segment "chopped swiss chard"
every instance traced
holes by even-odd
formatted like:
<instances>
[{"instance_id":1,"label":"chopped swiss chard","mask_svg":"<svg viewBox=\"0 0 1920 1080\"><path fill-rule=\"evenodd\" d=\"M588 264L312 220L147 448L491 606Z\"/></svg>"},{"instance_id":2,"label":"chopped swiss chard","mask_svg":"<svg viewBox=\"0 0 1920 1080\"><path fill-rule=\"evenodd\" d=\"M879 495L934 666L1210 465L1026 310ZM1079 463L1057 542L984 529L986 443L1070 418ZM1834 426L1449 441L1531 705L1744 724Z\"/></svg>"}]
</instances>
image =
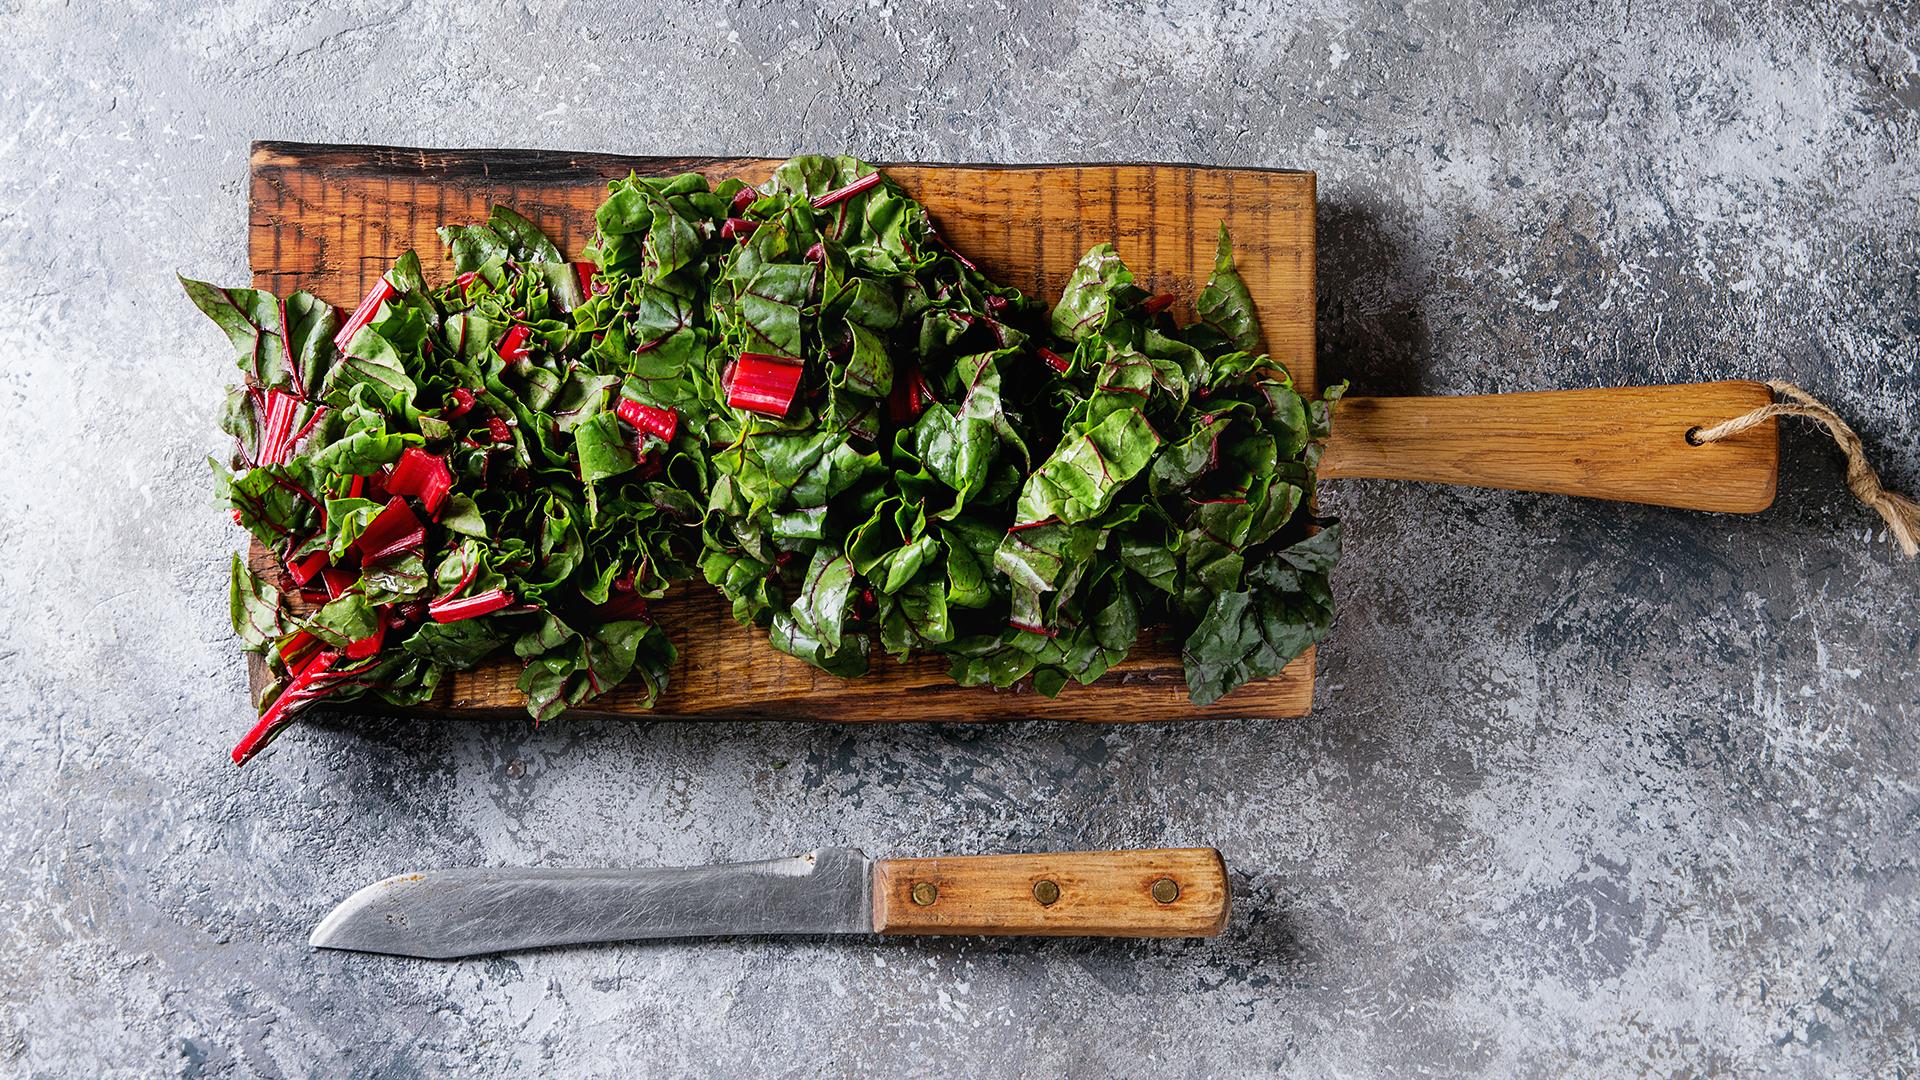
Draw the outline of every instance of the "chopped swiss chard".
<instances>
[{"instance_id":1,"label":"chopped swiss chard","mask_svg":"<svg viewBox=\"0 0 1920 1080\"><path fill-rule=\"evenodd\" d=\"M1051 312L991 280L942 238L922 206L853 158L794 158L759 189L700 177L631 177L611 183L584 260L568 262L527 218L497 207L485 223L443 229L459 278L434 290L408 252L346 320L318 298L183 284L237 347L242 379L221 420L240 448L221 490L259 542L269 544L318 613L282 612L280 592L235 574L236 632L292 675L235 757L244 761L306 704L373 693L400 705L427 700L445 675L509 648L522 659L529 713L541 721L628 680L658 694L673 654L647 605L697 568L726 595L740 621L769 628L776 647L844 678L865 672L874 638L891 654L945 652L959 682L1007 686L1025 677L1044 695L1097 678L1127 654L1142 626L1165 626L1180 639L1196 701L1270 673L1330 624L1327 580L1338 538L1312 532L1313 443L1326 437L1327 401L1306 401L1258 349L1258 323L1223 236L1195 328L1172 322L1172 295L1147 295L1110 245L1089 251ZM709 356L734 356L716 387Z\"/></svg>"}]
</instances>

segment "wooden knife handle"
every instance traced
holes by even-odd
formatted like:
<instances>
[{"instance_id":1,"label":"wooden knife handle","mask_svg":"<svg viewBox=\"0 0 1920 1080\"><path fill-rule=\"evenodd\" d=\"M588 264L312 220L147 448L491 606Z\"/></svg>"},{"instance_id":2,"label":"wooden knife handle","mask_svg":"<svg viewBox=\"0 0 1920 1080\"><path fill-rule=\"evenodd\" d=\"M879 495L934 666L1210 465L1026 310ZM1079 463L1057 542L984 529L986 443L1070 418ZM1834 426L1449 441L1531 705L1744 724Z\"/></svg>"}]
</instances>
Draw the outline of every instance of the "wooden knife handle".
<instances>
[{"instance_id":1,"label":"wooden knife handle","mask_svg":"<svg viewBox=\"0 0 1920 1080\"><path fill-rule=\"evenodd\" d=\"M1214 848L887 859L874 865L873 906L875 931L887 934L1157 937L1211 937L1220 933L1228 918L1230 896L1223 860Z\"/></svg>"},{"instance_id":2,"label":"wooden knife handle","mask_svg":"<svg viewBox=\"0 0 1920 1080\"><path fill-rule=\"evenodd\" d=\"M1687 434L1770 403L1770 388L1759 382L1732 381L1698 384L1449 397L1347 398L1336 405L1333 430L1320 466L1320 476L1397 479L1543 492L1711 511L1757 512L1771 505L1777 485L1778 437L1773 419L1713 444L1691 445Z\"/></svg>"}]
</instances>

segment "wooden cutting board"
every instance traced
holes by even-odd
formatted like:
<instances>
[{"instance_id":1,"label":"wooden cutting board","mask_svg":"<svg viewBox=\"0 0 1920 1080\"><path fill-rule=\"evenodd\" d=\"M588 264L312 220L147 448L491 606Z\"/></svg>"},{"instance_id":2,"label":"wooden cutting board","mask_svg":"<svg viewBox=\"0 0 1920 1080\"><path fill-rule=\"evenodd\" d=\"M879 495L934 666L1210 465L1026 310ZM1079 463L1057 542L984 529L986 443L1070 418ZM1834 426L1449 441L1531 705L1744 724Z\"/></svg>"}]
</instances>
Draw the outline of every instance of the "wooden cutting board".
<instances>
[{"instance_id":1,"label":"wooden cutting board","mask_svg":"<svg viewBox=\"0 0 1920 1080\"><path fill-rule=\"evenodd\" d=\"M972 166L892 165L887 173L928 207L946 238L990 275L1038 297L1053 298L1087 247L1112 240L1148 290L1179 295L1185 322L1211 268L1218 227L1225 222L1262 322L1267 349L1309 394L1315 386L1315 180L1313 173L1155 165ZM258 142L251 156L249 249L254 285L283 295L303 288L349 311L400 253L415 250L430 280L443 281L452 271L434 231L440 224L479 221L499 202L537 222L571 258L593 235L593 213L613 177L692 171L760 183L778 162L758 159L648 158L517 150L444 151ZM716 592L696 584L654 606L681 657L655 710L642 709L631 694L616 691L577 711L582 715L864 721L1047 719L1145 721L1195 717L1304 716L1310 708L1314 662L1310 651L1278 677L1247 686L1208 707L1188 701L1177 647L1150 641L1092 687L1071 686L1052 700L1021 686L1008 691L957 687L937 657L898 664L881 653L864 679L840 680L770 648L761 633L738 627ZM470 716L521 712L517 663L510 658L453 676L426 712ZM250 564L287 587L282 570L256 546ZM257 692L266 674L256 658L252 674Z\"/></svg>"},{"instance_id":2,"label":"wooden cutting board","mask_svg":"<svg viewBox=\"0 0 1920 1080\"><path fill-rule=\"evenodd\" d=\"M1044 299L1054 297L1087 247L1112 240L1147 289L1179 296L1183 322L1210 270L1219 225L1226 224L1265 333L1265 347L1310 395L1315 389L1315 180L1312 173L1161 165L956 166L888 165L888 172L926 205L949 241L996 278ZM1675 386L1586 389L1462 397L1347 398L1340 404L1320 477L1375 477L1518 489L1722 512L1755 512L1772 503L1779 450L1772 420L1713 445L1693 446L1690 431L1755 409L1771 400L1765 384L1741 381ZM628 174L698 173L760 182L777 163L763 159L647 158L516 150L444 151L259 142L251 158L249 247L255 286L284 294L303 288L349 310L402 252L416 250L432 281L451 275L435 230L440 224L479 221L499 202L535 220L572 257L584 247L608 180ZM1023 687L1003 692L954 686L937 657L900 665L881 655L867 678L843 682L768 647L760 633L738 627L713 589L692 584L655 607L681 653L669 689L650 713L620 691L597 700L581 713L628 716L874 721L1046 718L1120 722L1202 717L1306 715L1310 707L1314 664L1311 650L1280 674L1201 708L1188 702L1176 647L1149 641L1095 685L1047 699ZM443 716L519 712L518 665L509 659L454 677L427 711ZM283 571L256 548L251 564L285 586ZM256 691L266 672L255 662Z\"/></svg>"}]
</instances>

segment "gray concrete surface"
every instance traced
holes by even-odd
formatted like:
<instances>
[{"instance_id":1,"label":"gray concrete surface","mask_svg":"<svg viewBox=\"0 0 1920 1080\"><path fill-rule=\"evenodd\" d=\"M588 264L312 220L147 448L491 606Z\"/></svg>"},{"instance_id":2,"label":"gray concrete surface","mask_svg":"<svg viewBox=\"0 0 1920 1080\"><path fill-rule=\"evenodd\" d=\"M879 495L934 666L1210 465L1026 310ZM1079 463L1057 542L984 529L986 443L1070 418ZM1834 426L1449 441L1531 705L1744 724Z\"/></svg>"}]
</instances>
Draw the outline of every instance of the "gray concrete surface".
<instances>
[{"instance_id":1,"label":"gray concrete surface","mask_svg":"<svg viewBox=\"0 0 1920 1080\"><path fill-rule=\"evenodd\" d=\"M240 774L223 754L248 721L241 666L224 621L224 555L237 538L206 492L225 349L172 285L171 273L244 281L244 166L249 138L767 155L842 147L876 159L1165 159L1316 168L1322 189L1322 364L1369 392L1469 392L1784 374L1843 407L1897 487L1920 489L1920 68L1913 14L1898 4L1368 3L1135 2L718 4L412 3L0 4L0 999L0 1074L17 1076L850 1075L1914 1075L1920 1028L1919 576L1843 491L1832 447L1803 429L1788 434L1778 506L1748 519L1384 483L1339 483L1326 500L1353 523L1336 636L1324 650L1313 718L1109 729L1044 724L886 729L593 723L435 727L365 717L306 727ZM1214 843L1235 869L1236 919L1218 942L719 942L561 951L448 965L307 952L306 929L351 887L416 865L640 865L763 857L833 843L897 853Z\"/></svg>"}]
</instances>

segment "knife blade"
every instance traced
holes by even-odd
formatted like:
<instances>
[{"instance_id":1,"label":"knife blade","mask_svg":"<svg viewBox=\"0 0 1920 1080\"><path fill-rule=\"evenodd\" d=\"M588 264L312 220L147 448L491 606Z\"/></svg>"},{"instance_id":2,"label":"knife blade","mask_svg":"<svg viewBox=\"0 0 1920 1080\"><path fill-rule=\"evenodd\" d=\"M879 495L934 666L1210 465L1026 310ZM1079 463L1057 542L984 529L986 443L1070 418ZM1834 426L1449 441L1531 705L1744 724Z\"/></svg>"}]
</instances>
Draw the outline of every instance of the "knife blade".
<instances>
[{"instance_id":1,"label":"knife blade","mask_svg":"<svg viewBox=\"0 0 1920 1080\"><path fill-rule=\"evenodd\" d=\"M749 935L967 934L1060 936L1201 937L1219 934L1229 914L1230 892L1220 854L1205 848L872 860L854 848L825 848L799 856L738 864L648 869L489 868L429 870L397 875L361 889L334 908L310 935L312 947L441 959L533 948L634 940Z\"/></svg>"}]
</instances>

